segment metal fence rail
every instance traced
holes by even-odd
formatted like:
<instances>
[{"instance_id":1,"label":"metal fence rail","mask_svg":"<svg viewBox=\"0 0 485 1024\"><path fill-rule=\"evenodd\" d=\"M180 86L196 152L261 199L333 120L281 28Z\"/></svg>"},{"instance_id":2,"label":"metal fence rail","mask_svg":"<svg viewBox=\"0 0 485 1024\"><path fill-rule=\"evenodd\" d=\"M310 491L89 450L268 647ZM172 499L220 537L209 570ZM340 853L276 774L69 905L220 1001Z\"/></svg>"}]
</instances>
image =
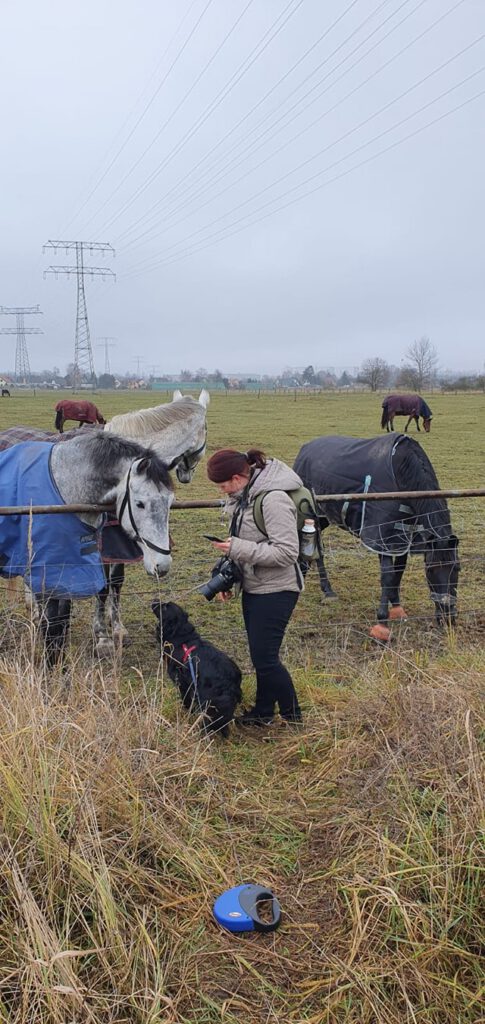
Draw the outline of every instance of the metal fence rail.
<instances>
[{"instance_id":1,"label":"metal fence rail","mask_svg":"<svg viewBox=\"0 0 485 1024\"><path fill-rule=\"evenodd\" d=\"M485 497L485 488L480 489L416 490L367 493L338 493L315 495L315 499L319 502L329 501L356 502L362 502L419 498L452 498ZM112 505L80 503L76 504L48 505L0 506L0 515L60 514L69 513L91 513L114 512L116 508ZM172 509L176 510L187 509L199 509L224 508L225 502L222 498L214 500L190 500L174 501Z\"/></svg>"}]
</instances>

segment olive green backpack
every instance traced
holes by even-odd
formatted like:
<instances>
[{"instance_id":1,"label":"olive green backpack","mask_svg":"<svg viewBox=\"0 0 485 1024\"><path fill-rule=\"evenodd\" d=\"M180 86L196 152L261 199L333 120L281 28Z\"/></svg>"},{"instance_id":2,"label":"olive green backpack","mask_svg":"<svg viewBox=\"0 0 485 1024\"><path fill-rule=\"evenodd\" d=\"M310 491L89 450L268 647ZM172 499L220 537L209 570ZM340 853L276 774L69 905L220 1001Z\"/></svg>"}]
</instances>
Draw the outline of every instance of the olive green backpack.
<instances>
[{"instance_id":1,"label":"olive green backpack","mask_svg":"<svg viewBox=\"0 0 485 1024\"><path fill-rule=\"evenodd\" d=\"M318 516L315 499L313 493L303 485L292 490L284 491L292 500L297 512L297 528L300 545L302 541L302 529L306 519L313 519L317 532L317 541L315 553L313 557L317 557L320 549ZM263 511L263 503L265 496L272 491L263 491L256 495L252 509L254 521L259 531L267 536L267 532L265 527Z\"/></svg>"}]
</instances>

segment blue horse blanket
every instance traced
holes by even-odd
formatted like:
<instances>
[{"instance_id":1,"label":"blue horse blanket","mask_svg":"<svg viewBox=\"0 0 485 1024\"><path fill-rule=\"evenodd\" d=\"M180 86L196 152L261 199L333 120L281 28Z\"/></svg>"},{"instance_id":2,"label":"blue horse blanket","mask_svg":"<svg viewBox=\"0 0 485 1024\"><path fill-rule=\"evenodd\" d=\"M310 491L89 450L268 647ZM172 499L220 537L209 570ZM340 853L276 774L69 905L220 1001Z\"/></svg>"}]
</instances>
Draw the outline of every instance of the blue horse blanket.
<instances>
[{"instance_id":1,"label":"blue horse blanket","mask_svg":"<svg viewBox=\"0 0 485 1024\"><path fill-rule=\"evenodd\" d=\"M6 577L23 576L33 593L60 598L67 597L82 598L94 595L105 586L105 577L98 548L96 531L72 513L42 515L0 516L0 575ZM65 504L53 480L50 467L52 443L24 442L0 453L0 504L5 506L36 505L60 505Z\"/></svg>"}]
</instances>

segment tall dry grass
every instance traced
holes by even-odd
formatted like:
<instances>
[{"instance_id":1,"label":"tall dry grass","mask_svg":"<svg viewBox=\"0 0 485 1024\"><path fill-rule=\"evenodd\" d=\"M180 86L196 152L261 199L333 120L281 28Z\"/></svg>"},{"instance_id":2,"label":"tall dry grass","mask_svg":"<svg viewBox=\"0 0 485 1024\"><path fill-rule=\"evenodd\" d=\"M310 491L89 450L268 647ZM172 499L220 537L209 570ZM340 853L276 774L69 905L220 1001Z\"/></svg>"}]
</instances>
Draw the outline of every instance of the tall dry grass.
<instances>
[{"instance_id":1,"label":"tall dry grass","mask_svg":"<svg viewBox=\"0 0 485 1024\"><path fill-rule=\"evenodd\" d=\"M276 1021L321 1024L476 1024L484 1020L483 815L481 653L462 659L453 650L435 667L391 652L368 662L350 686L324 685L310 674L298 681L307 707L307 723L301 733L275 728L265 738L232 735L230 742L208 741L159 679L146 681L137 674L121 685L116 674L75 668L69 692L55 676L47 683L27 656L0 665L0 783L2 878L0 894L0 1018L13 1024L204 1022ZM210 914L214 897L228 886L254 879L273 885L283 904L285 922L274 936L233 936L218 930Z\"/></svg>"}]
</instances>

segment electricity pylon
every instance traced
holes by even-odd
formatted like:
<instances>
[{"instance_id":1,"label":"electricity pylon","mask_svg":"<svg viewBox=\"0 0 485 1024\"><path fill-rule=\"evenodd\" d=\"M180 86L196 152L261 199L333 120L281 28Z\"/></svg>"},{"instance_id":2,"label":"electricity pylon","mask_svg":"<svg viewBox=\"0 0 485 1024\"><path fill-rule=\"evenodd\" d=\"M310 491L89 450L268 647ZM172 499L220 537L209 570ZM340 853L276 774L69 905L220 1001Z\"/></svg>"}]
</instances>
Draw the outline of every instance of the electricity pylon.
<instances>
[{"instance_id":1,"label":"electricity pylon","mask_svg":"<svg viewBox=\"0 0 485 1024\"><path fill-rule=\"evenodd\" d=\"M4 328L0 329L0 334L13 335L17 336L15 359L15 378L16 382L25 384L30 383L30 378L31 374L28 351L25 336L35 334L43 334L42 329L36 327L32 328L26 328L24 322L24 316L29 314L42 315L39 305L32 307L0 307L0 314L8 314L16 316L16 328Z\"/></svg>"},{"instance_id":2,"label":"electricity pylon","mask_svg":"<svg viewBox=\"0 0 485 1024\"><path fill-rule=\"evenodd\" d=\"M76 266L50 266L44 273L44 279L48 273L54 273L57 279L59 273L69 274L75 274L77 278L77 305L74 358L74 384L77 385L81 382L83 374L89 377L90 381L94 384L96 380L87 311L84 282L85 275L105 277L109 275L115 278L114 274L109 268L89 267L84 267L84 250L100 252L104 256L105 252L110 252L114 257L114 250L109 243L103 243L76 241L49 240L43 247L43 251L52 248L57 255L57 248L64 248L67 254L68 250L76 249Z\"/></svg>"},{"instance_id":3,"label":"electricity pylon","mask_svg":"<svg viewBox=\"0 0 485 1024\"><path fill-rule=\"evenodd\" d=\"M109 352L109 347L115 347L115 338L111 337L104 337L100 339L100 343L98 347L104 347L105 353L105 362L104 373L107 375L111 375Z\"/></svg>"}]
</instances>

